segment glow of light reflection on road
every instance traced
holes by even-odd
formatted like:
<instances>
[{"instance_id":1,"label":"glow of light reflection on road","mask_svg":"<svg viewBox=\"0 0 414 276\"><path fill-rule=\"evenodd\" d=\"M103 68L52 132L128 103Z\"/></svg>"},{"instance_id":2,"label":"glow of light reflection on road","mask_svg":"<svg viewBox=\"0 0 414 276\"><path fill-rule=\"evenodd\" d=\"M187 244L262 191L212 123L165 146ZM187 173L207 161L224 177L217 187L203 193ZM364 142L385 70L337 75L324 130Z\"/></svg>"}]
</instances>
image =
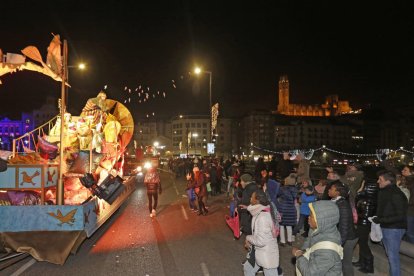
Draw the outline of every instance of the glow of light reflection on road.
<instances>
[{"instance_id":1,"label":"glow of light reflection on road","mask_svg":"<svg viewBox=\"0 0 414 276\"><path fill-rule=\"evenodd\" d=\"M94 254L144 247L148 245L166 242L166 241L183 240L191 238L195 236L205 236L206 226L201 223L197 223L197 220L210 220L214 224L212 216L205 217L194 214L188 219L183 218L182 208L182 204L177 204L165 206L159 206L158 214L156 218L150 218L149 214L140 212L134 209L135 205L130 203L110 226L95 244L90 253ZM221 215L220 220L224 220Z\"/></svg>"}]
</instances>

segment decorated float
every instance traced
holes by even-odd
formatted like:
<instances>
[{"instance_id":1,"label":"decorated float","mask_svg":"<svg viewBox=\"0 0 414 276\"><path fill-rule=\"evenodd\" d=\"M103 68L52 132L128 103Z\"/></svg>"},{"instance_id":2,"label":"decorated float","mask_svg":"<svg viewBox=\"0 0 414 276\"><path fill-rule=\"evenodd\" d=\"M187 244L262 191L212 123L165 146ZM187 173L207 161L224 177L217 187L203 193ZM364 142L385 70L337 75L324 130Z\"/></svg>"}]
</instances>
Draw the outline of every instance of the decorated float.
<instances>
[{"instance_id":1,"label":"decorated float","mask_svg":"<svg viewBox=\"0 0 414 276\"><path fill-rule=\"evenodd\" d=\"M40 65L23 60L20 64L0 63L0 75L24 69L36 71L49 75L56 80L62 82L62 95L60 103L60 114L47 123L13 141L13 152L2 152L2 157L7 160L7 168L0 173L0 252L27 252L39 261L46 261L63 265L70 253L75 253L82 242L93 234L125 201L135 188L135 180L124 178L122 170L125 150L132 137L134 125L132 116L127 108L119 102L106 98L105 92L101 91L96 98L89 99L78 117L65 112L64 93L67 86L67 46L64 40L62 61L60 51L61 44L59 36L55 36L48 49L48 60L46 65L35 47L30 46L21 51L25 56L37 61Z\"/></svg>"}]
</instances>

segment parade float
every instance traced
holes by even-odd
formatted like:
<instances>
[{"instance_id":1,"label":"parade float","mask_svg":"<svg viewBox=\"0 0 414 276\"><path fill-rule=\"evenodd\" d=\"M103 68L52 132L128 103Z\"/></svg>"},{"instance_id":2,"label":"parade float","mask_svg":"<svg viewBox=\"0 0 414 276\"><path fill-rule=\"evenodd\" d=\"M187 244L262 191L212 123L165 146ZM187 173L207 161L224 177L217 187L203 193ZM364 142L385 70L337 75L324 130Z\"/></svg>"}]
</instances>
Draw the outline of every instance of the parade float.
<instances>
[{"instance_id":1,"label":"parade float","mask_svg":"<svg viewBox=\"0 0 414 276\"><path fill-rule=\"evenodd\" d=\"M101 91L96 98L89 99L79 116L73 116L67 112L64 100L65 90L69 85L67 81L67 46L65 40L63 46L63 55L61 56L61 43L58 35L54 37L48 49L48 60L44 64L38 50L32 46L26 47L22 52L24 56L37 61L40 65L23 60L19 63L0 62L0 75L21 70L30 70L43 73L62 83L60 106L60 114L47 123L13 140L13 151L8 154L3 152L3 157L7 157L7 168L0 173L0 252L26 252L39 261L45 261L63 265L70 253L75 253L82 242L93 234L126 200L135 188L135 180L123 178L122 172L124 152L132 137L134 125L132 116L127 108L119 102L106 98L106 93Z\"/></svg>"}]
</instances>

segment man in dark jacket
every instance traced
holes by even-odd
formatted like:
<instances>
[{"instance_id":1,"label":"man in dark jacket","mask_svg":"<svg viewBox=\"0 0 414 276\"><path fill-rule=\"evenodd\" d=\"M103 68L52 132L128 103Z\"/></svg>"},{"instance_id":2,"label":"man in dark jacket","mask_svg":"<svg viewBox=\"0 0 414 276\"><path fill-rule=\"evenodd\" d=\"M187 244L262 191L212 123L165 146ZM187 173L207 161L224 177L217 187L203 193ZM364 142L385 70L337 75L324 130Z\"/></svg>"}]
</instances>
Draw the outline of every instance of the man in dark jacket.
<instances>
[{"instance_id":1,"label":"man in dark jacket","mask_svg":"<svg viewBox=\"0 0 414 276\"><path fill-rule=\"evenodd\" d=\"M401 275L400 268L400 256L399 256L401 240L405 233L407 228L407 198L396 184L396 178L394 173L386 171L379 174L378 184L380 189L378 195L378 203L376 216L372 218L372 222L380 224L383 236L382 241L388 258L390 270L389 271L390 275L397 276Z\"/></svg>"},{"instance_id":2,"label":"man in dark jacket","mask_svg":"<svg viewBox=\"0 0 414 276\"><path fill-rule=\"evenodd\" d=\"M293 164L291 160L288 152L284 152L283 155L283 159L278 162L277 165L276 173L278 181L284 180L287 176L288 178L289 174L293 171Z\"/></svg>"},{"instance_id":3,"label":"man in dark jacket","mask_svg":"<svg viewBox=\"0 0 414 276\"><path fill-rule=\"evenodd\" d=\"M408 227L406 235L406 240L411 243L414 244L414 167L412 166L405 166L401 172L403 177L402 181L402 185L406 187L409 190L410 194L410 198L408 203L407 218L407 223L408 221L407 227Z\"/></svg>"},{"instance_id":4,"label":"man in dark jacket","mask_svg":"<svg viewBox=\"0 0 414 276\"><path fill-rule=\"evenodd\" d=\"M247 206L250 205L250 200L253 193L257 190L257 186L253 179L253 177L249 174L243 174L240 178L240 183L243 190L242 191L242 195L241 200L238 206L239 208L240 220L241 230L244 234L248 235L252 235L251 222L252 218L251 214L247 211Z\"/></svg>"},{"instance_id":5,"label":"man in dark jacket","mask_svg":"<svg viewBox=\"0 0 414 276\"><path fill-rule=\"evenodd\" d=\"M369 234L371 230L371 223L367 218L374 216L376 212L377 203L378 185L374 180L367 179L364 185L364 189L357 194L356 201L356 208L358 216L357 227L357 231L359 250L359 260L353 263L354 266L359 267L359 270L364 273L374 273L374 257L368 244L369 238Z\"/></svg>"},{"instance_id":6,"label":"man in dark jacket","mask_svg":"<svg viewBox=\"0 0 414 276\"><path fill-rule=\"evenodd\" d=\"M349 190L346 185L339 181L334 181L329 191L329 195L332 201L334 201L338 207L340 216L339 219L338 229L340 233L341 237L341 244L343 248L343 258L342 262L343 274L345 276L350 276L354 275L352 263L353 250L358 240L354 226L353 220L353 216L351 206L349 202Z\"/></svg>"}]
</instances>

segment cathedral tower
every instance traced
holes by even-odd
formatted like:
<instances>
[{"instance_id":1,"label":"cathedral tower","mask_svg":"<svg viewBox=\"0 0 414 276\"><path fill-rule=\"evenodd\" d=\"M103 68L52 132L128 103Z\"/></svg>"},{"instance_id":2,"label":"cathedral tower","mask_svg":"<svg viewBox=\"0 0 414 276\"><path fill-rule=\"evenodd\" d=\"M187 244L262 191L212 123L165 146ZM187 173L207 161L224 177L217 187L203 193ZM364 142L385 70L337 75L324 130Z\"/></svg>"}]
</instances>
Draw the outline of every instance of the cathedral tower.
<instances>
[{"instance_id":1,"label":"cathedral tower","mask_svg":"<svg viewBox=\"0 0 414 276\"><path fill-rule=\"evenodd\" d=\"M282 114L287 112L289 108L289 83L288 76L286 75L282 75L279 80L279 100L278 107L277 109L278 113L282 113Z\"/></svg>"}]
</instances>

